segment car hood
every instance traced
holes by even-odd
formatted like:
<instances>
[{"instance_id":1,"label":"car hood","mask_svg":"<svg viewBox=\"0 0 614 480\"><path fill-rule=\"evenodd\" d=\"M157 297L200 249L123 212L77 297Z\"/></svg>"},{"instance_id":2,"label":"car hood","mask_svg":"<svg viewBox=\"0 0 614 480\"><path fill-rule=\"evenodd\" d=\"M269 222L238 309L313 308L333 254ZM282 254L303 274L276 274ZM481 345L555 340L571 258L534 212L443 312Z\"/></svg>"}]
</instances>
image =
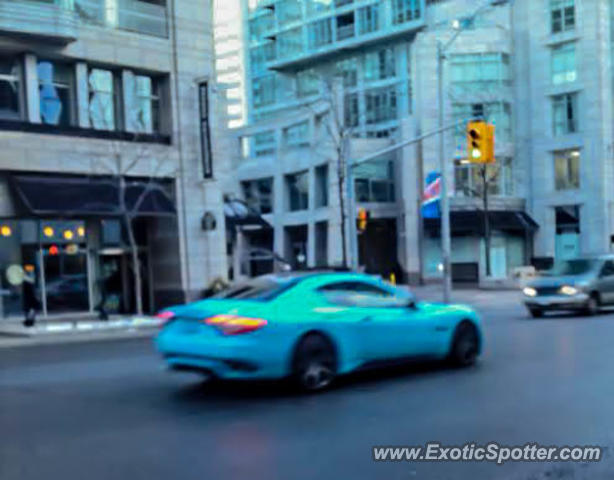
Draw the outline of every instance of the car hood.
<instances>
[{"instance_id":1,"label":"car hood","mask_svg":"<svg viewBox=\"0 0 614 480\"><path fill-rule=\"evenodd\" d=\"M539 288L547 287L558 288L565 285L576 286L589 282L592 278L591 275L569 275L565 276L546 276L540 277L528 283L528 287Z\"/></svg>"}]
</instances>

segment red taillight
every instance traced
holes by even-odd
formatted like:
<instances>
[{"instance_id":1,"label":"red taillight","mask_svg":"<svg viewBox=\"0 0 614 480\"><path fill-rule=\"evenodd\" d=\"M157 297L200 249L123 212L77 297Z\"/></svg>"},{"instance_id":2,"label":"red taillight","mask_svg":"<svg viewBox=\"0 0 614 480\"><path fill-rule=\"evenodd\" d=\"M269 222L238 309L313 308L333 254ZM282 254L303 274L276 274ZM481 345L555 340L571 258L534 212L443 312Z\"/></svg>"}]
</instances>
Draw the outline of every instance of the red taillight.
<instances>
[{"instance_id":1,"label":"red taillight","mask_svg":"<svg viewBox=\"0 0 614 480\"><path fill-rule=\"evenodd\" d=\"M256 318L233 315L220 314L204 319L204 323L214 326L220 330L224 335L233 335L251 332L259 329L267 325L267 320Z\"/></svg>"},{"instance_id":2,"label":"red taillight","mask_svg":"<svg viewBox=\"0 0 614 480\"><path fill-rule=\"evenodd\" d=\"M168 311L162 311L156 314L155 317L156 319L160 320L160 325L164 325L173 318L175 317L175 313L167 310Z\"/></svg>"}]
</instances>

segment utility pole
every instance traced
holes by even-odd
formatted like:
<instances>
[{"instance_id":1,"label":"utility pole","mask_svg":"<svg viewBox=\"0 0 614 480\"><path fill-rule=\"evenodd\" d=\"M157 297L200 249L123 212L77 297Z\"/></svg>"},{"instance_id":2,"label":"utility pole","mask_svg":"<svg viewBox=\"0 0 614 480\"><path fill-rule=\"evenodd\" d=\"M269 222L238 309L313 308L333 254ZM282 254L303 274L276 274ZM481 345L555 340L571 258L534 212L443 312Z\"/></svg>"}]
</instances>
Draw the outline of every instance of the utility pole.
<instances>
[{"instance_id":1,"label":"utility pole","mask_svg":"<svg viewBox=\"0 0 614 480\"><path fill-rule=\"evenodd\" d=\"M443 77L443 70L445 55L444 46L439 40L437 43L437 78L438 100L438 128L442 130L439 135L439 163L441 179L440 184L441 230L441 247L443 271L443 299L444 303L450 303L451 292L452 288L451 269L451 241L450 222L449 201L447 192L448 188L448 173L447 162L445 156L445 137L443 128L444 120L444 100ZM452 40L456 38L458 31Z\"/></svg>"}]
</instances>

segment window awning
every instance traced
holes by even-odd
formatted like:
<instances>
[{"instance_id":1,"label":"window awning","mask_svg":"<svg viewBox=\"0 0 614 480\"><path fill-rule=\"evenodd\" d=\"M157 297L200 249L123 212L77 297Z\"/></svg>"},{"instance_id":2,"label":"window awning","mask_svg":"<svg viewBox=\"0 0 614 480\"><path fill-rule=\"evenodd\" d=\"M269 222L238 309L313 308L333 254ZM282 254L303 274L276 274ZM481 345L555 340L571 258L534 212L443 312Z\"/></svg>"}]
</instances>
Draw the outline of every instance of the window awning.
<instances>
[{"instance_id":1,"label":"window awning","mask_svg":"<svg viewBox=\"0 0 614 480\"><path fill-rule=\"evenodd\" d=\"M538 229L539 225L525 212L519 211L490 211L489 216L490 226L491 230L522 233L527 232L531 233ZM473 210L471 211L451 211L450 218L451 230L453 234L471 234L484 235L484 211ZM427 231L438 233L440 229L440 218L424 218L424 226Z\"/></svg>"},{"instance_id":2,"label":"window awning","mask_svg":"<svg viewBox=\"0 0 614 480\"><path fill-rule=\"evenodd\" d=\"M162 183L153 181L126 181L124 192L124 205L121 205L119 179L114 178L27 175L11 175L11 181L18 204L26 214L34 216L52 216L75 217L98 216L120 216L126 211L139 216L159 216L176 215L175 206Z\"/></svg>"},{"instance_id":3,"label":"window awning","mask_svg":"<svg viewBox=\"0 0 614 480\"><path fill-rule=\"evenodd\" d=\"M232 229L239 227L246 229L269 229L273 227L254 209L241 200L235 199L226 200L224 204L224 211L227 229Z\"/></svg>"}]
</instances>

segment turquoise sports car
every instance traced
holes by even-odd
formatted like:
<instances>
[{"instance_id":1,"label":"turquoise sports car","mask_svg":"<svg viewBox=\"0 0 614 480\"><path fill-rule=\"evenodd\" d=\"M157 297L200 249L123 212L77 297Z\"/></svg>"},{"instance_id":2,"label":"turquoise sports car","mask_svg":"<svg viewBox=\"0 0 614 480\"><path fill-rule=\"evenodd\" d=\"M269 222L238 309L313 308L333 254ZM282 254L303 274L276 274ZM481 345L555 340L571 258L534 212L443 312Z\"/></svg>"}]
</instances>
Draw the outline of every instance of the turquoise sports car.
<instances>
[{"instance_id":1,"label":"turquoise sports car","mask_svg":"<svg viewBox=\"0 0 614 480\"><path fill-rule=\"evenodd\" d=\"M172 369L197 371L222 379L278 379L291 377L305 390L318 390L327 387L335 377L361 368L416 358L448 359L458 365L467 366L474 363L481 350L482 336L479 318L473 310L464 306L417 302L407 290L390 285L379 278L357 273L321 272L295 272L262 276L230 288L213 297L190 304L162 310L158 315L164 324L156 339L157 348Z\"/></svg>"}]
</instances>

